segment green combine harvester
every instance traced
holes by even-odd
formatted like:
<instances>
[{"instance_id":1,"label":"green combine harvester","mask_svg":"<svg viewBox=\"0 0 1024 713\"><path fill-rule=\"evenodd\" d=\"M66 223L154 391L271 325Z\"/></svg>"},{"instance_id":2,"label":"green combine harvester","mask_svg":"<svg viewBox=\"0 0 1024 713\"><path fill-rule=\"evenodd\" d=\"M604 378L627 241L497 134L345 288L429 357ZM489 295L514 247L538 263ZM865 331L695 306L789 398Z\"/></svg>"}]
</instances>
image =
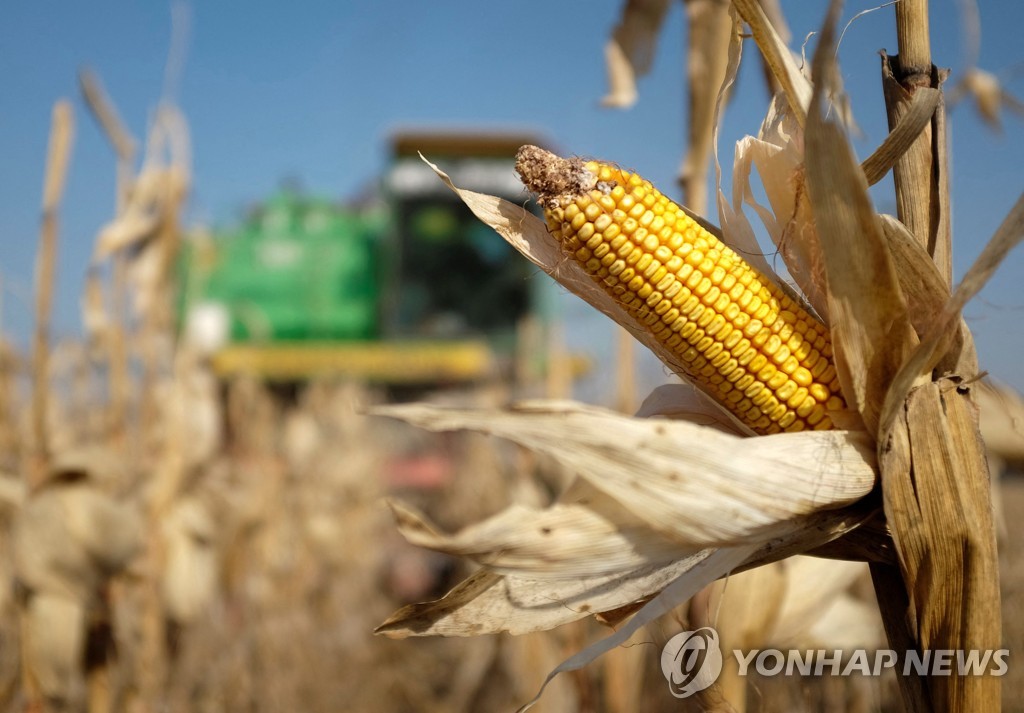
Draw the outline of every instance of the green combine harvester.
<instances>
[{"instance_id":1,"label":"green combine harvester","mask_svg":"<svg viewBox=\"0 0 1024 713\"><path fill-rule=\"evenodd\" d=\"M214 369L223 376L247 373L275 382L298 382L321 376L339 376L386 384L423 386L485 381L510 370L519 326L526 317L547 315L553 302L553 287L496 234L477 219L417 156L420 151L447 171L459 186L521 202L526 198L513 170L515 149L537 139L533 136L405 132L393 136L391 164L383 179L379 198L361 206L343 206L284 188L268 199L238 228L188 242L183 259L182 292L185 330L210 353Z\"/></svg>"}]
</instances>

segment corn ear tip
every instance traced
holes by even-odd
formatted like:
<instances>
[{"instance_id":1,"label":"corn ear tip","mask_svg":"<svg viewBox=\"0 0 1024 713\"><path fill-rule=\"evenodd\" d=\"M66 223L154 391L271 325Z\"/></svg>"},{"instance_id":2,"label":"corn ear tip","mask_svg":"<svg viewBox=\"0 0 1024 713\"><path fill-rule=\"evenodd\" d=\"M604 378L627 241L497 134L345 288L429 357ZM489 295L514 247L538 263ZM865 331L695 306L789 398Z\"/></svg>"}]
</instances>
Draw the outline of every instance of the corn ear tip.
<instances>
[{"instance_id":1,"label":"corn ear tip","mask_svg":"<svg viewBox=\"0 0 1024 713\"><path fill-rule=\"evenodd\" d=\"M580 158L562 158L551 152L533 145L524 145L518 151L516 157L516 170L524 184L530 191L537 194L541 205L554 205L562 198L577 196L594 188L597 184L597 176L589 170Z\"/></svg>"}]
</instances>

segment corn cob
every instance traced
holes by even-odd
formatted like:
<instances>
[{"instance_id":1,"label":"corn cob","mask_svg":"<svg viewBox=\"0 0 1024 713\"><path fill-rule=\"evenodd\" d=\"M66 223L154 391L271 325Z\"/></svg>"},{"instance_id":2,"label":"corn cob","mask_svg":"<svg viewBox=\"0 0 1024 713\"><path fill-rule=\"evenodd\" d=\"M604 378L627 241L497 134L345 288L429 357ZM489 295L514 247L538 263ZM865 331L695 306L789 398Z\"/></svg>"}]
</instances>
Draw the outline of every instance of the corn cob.
<instances>
[{"instance_id":1,"label":"corn cob","mask_svg":"<svg viewBox=\"0 0 1024 713\"><path fill-rule=\"evenodd\" d=\"M517 169L525 185L539 197L550 232L560 243L564 254L576 261L674 356L676 369L703 389L758 434L834 428L828 412L845 408L834 364L828 329L769 278L761 274L641 177L605 163L560 158L535 146L522 146L517 156Z\"/></svg>"}]
</instances>

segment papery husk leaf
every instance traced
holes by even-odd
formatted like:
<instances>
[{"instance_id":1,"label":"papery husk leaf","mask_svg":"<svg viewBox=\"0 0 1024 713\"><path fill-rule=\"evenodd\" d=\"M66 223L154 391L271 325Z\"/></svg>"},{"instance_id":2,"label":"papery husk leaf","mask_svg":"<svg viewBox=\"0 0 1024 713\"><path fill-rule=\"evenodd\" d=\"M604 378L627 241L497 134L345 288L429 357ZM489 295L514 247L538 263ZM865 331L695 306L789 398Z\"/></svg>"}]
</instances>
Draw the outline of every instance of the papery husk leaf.
<instances>
[{"instance_id":1,"label":"papery husk leaf","mask_svg":"<svg viewBox=\"0 0 1024 713\"><path fill-rule=\"evenodd\" d=\"M34 594L26 603L22 619L22 651L24 658L21 662L25 672L49 701L63 709L78 710L84 700L85 686L81 663L85 655L88 606L76 598L48 592Z\"/></svg>"},{"instance_id":2,"label":"papery husk leaf","mask_svg":"<svg viewBox=\"0 0 1024 713\"><path fill-rule=\"evenodd\" d=\"M420 513L396 500L391 505L400 532L411 544L458 556L468 557L494 572L548 581L629 573L650 565L667 564L695 555L701 548L682 543L659 533L585 480L577 479L552 507L542 508L513 505L494 516L451 535L444 535ZM811 523L800 521L791 529L795 531Z\"/></svg>"},{"instance_id":3,"label":"papery husk leaf","mask_svg":"<svg viewBox=\"0 0 1024 713\"><path fill-rule=\"evenodd\" d=\"M728 62L725 75L716 104L714 127L712 135L713 153L716 177L716 204L721 225L721 231L717 235L753 267L764 275L775 275L768 263L753 231L735 198L737 189L734 177L734 199L732 203L726 199L722 186L722 172L718 142L721 114L724 109L725 98L736 80L742 55L742 41L737 18L729 47Z\"/></svg>"},{"instance_id":4,"label":"papery husk leaf","mask_svg":"<svg viewBox=\"0 0 1024 713\"><path fill-rule=\"evenodd\" d=\"M845 515L838 512L817 514L811 518L816 524L808 523L803 530L794 532L787 538L763 544L759 549L747 546L717 550L705 558L694 563L685 574L674 581L646 604L628 621L624 621L614 634L591 645L568 659L550 673L535 698L519 711L525 711L537 702L549 682L560 673L581 669L606 652L624 644L644 626L665 615L694 596L712 582L732 572L777 561L809 548L813 542L823 543L856 526L853 521L862 521L863 513L855 515L852 511Z\"/></svg>"},{"instance_id":5,"label":"papery husk leaf","mask_svg":"<svg viewBox=\"0 0 1024 713\"><path fill-rule=\"evenodd\" d=\"M737 180L736 176L749 174L749 166L743 167L743 154L738 155L734 171L732 201L728 201L722 188L722 170L718 155L719 117L724 108L725 98L736 79L742 54L742 40L738 23L732 34L729 49L729 60L724 81L716 103L715 126L712 137L716 175L716 199L721 229L709 228L704 221L698 220L701 225L717 236L763 275L770 279L799 304L808 307L807 300L787 283L781 280L769 264L752 228L742 209L743 197L749 187L741 180Z\"/></svg>"},{"instance_id":6,"label":"papery husk leaf","mask_svg":"<svg viewBox=\"0 0 1024 713\"><path fill-rule=\"evenodd\" d=\"M395 417L431 430L467 429L507 438L565 464L653 529L684 544L695 547L722 546L761 541L791 531L793 518L854 503L871 491L875 481L873 446L863 434L835 431L793 433L747 439L683 421L632 418L598 408L566 403L537 402L502 411L449 409L420 404L378 407L373 413Z\"/></svg>"},{"instance_id":7,"label":"papery husk leaf","mask_svg":"<svg viewBox=\"0 0 1024 713\"><path fill-rule=\"evenodd\" d=\"M855 608L865 616L854 622L830 620L830 606L843 599L845 593L859 580L869 577L868 565L862 562L845 562L800 556L787 559L773 566L782 567L786 580L786 593L776 614L776 620L769 640L774 644L804 649L825 646L829 648L859 647L878 648L884 643L881 622L875 606ZM854 624L857 630L851 630L845 624Z\"/></svg>"},{"instance_id":8,"label":"papery husk leaf","mask_svg":"<svg viewBox=\"0 0 1024 713\"><path fill-rule=\"evenodd\" d=\"M677 358L658 342L657 338L634 319L603 289L594 281L576 261L567 259L562 254L558 243L550 235L545 224L533 214L521 207L503 199L459 188L454 185L449 177L435 165L424 158L426 162L449 188L458 195L478 218L493 229L526 258L569 290L624 328L667 365L672 369L677 363ZM726 409L720 406L721 417L748 435L753 435L752 431ZM722 233L699 216L688 214L717 237Z\"/></svg>"},{"instance_id":9,"label":"papery husk leaf","mask_svg":"<svg viewBox=\"0 0 1024 713\"><path fill-rule=\"evenodd\" d=\"M501 574L484 569L470 576L439 600L406 606L394 614L378 627L376 632L394 638L413 636L467 636L503 632L518 634L549 629L596 614L609 625L615 625L642 609L648 601L677 579L691 579L690 571L708 561L725 562L728 567L718 568L715 576L705 580L705 569L699 569L692 576L701 578L695 587L699 588L728 572L758 567L822 546L853 531L871 517L873 510L859 505L839 510L824 511L795 520L793 530L780 537L769 538L757 545L723 550L707 549L665 565L642 566L628 572L566 580ZM746 553L737 565L732 555L714 553L741 550Z\"/></svg>"},{"instance_id":10,"label":"papery husk leaf","mask_svg":"<svg viewBox=\"0 0 1024 713\"><path fill-rule=\"evenodd\" d=\"M746 546L714 551L711 555L691 568L685 577L679 577L657 595L613 634L589 646L569 658L549 673L534 699L519 709L518 713L528 710L537 702L552 679L559 674L581 669L609 651L628 642L643 626L665 615L692 597L709 584L738 566L752 553L754 548Z\"/></svg>"},{"instance_id":11,"label":"papery husk leaf","mask_svg":"<svg viewBox=\"0 0 1024 713\"><path fill-rule=\"evenodd\" d=\"M838 122L823 115L824 83L834 67L832 38L836 13L832 12L822 34L814 59L815 90L806 129L807 181L815 220L822 245L829 291L829 310L836 367L847 403L856 409L871 432L877 434L883 401L890 383L917 340L910 323L907 308L879 221L872 206L865 177Z\"/></svg>"},{"instance_id":12,"label":"papery husk leaf","mask_svg":"<svg viewBox=\"0 0 1024 713\"><path fill-rule=\"evenodd\" d=\"M496 573L525 574L535 578L570 579L627 572L651 564L665 564L695 554L699 548L688 547L657 532L616 503L613 499L583 481L577 483L555 504L547 508L537 508L514 504L493 517L467 527L452 535L443 535L419 513L398 502L391 503L399 530L410 544L472 559Z\"/></svg>"},{"instance_id":13,"label":"papery husk leaf","mask_svg":"<svg viewBox=\"0 0 1024 713\"><path fill-rule=\"evenodd\" d=\"M631 107L637 99L636 78L648 73L652 65L658 34L669 6L669 0L627 0L624 4L621 18L605 48L606 66L609 84L609 92L601 101L603 106L621 108Z\"/></svg>"},{"instance_id":14,"label":"papery husk leaf","mask_svg":"<svg viewBox=\"0 0 1024 713\"><path fill-rule=\"evenodd\" d=\"M605 576L579 577L569 580L537 579L512 575L503 575L483 568L459 584L440 600L405 606L374 630L391 638L405 638L411 636L469 636L503 632L518 634L550 629L603 611L612 610L660 591L699 564L708 560L716 551L708 549L667 565L660 564L645 566L629 572ZM730 570L720 570L710 581ZM755 549L748 546L742 552Z\"/></svg>"},{"instance_id":15,"label":"papery husk leaf","mask_svg":"<svg viewBox=\"0 0 1024 713\"><path fill-rule=\"evenodd\" d=\"M696 424L713 428L739 436L746 435L744 431L736 427L734 423L721 417L721 406L689 382L688 383L664 384L654 389L644 400L634 415L638 418L647 418L658 417L683 420Z\"/></svg>"},{"instance_id":16,"label":"papery husk leaf","mask_svg":"<svg viewBox=\"0 0 1024 713\"><path fill-rule=\"evenodd\" d=\"M778 94L770 106L757 138L746 136L736 144L733 174L733 213L739 216L743 202L754 209L781 254L790 275L800 289L799 302L828 322L828 313L823 260L805 184L803 130L793 117L784 98ZM750 176L753 166L757 171L772 209L760 205L755 199Z\"/></svg>"}]
</instances>

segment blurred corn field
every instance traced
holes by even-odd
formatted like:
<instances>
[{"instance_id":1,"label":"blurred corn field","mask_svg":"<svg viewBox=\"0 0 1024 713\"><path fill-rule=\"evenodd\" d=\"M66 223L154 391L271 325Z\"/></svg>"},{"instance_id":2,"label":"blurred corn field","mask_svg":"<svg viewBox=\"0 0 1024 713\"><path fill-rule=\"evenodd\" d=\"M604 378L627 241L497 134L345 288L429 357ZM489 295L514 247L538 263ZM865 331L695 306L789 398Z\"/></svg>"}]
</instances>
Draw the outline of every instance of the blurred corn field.
<instances>
[{"instance_id":1,"label":"blurred corn field","mask_svg":"<svg viewBox=\"0 0 1024 713\"><path fill-rule=\"evenodd\" d=\"M536 622L501 617L506 610L471 611L480 620L445 621L473 584L496 590L505 552L472 523L527 523L588 499L603 502L618 538L624 531L671 560L679 540L653 538L574 476L573 463L601 470L600 458L558 434L602 428L651 446L656 425L558 401L505 409L516 384L498 383L431 394L424 405L390 406L387 393L358 382L322 379L286 394L252 377L219 379L205 356L177 334L173 267L187 230L182 218L192 176L187 117L173 104L160 105L142 142L123 124L97 75L81 75L82 105L107 134L118 169L115 215L98 231L83 302L84 339L54 342L48 330L60 243L60 204L79 111L63 100L54 104L36 275L36 325L30 350L21 353L0 336L0 711L484 711L511 710L533 698L546 675L575 653L593 646L666 586L669 579L611 607L573 610L556 597ZM622 713L679 710L845 711L900 710L901 692L893 679L741 680L728 666L720 686L696 701L673 699L658 664L664 642L685 626L715 625L729 648L884 648L887 637L867 563L766 554L756 548L726 569L764 564L709 585L590 666L553 679L536 710ZM690 212L705 216L710 198L704 179L714 155L716 107L728 97L721 85L735 75L739 21L727 2L688 0L690 146L678 178ZM628 1L607 50L610 108L630 105L669 3ZM1004 643L1024 641L1024 484L1010 476L994 498L1001 548ZM992 473L1024 466L1024 401L987 381L975 390ZM803 530L773 530L787 555L822 547L865 524L867 532L879 510L857 504L875 485L875 471L867 466L845 483L838 514L800 513L833 540L802 540ZM712 406L678 384L653 393L637 415L723 424ZM976 66L956 86L956 98L973 98L989 121L1020 105ZM826 315L829 301L816 259L780 243L810 307ZM747 146L747 166L775 150L792 158L783 119L769 114L759 146ZM791 215L778 215L772 239L790 240L789 229L812 231L798 201L790 201ZM789 39L778 2L757 4L782 48ZM485 637L391 639L373 635L381 621L383 631L402 634L508 632ZM1024 697L1024 672L1012 666L1002 688L1005 702ZM766 51L766 83L778 91L788 78ZM618 373L621 410L631 411L628 368ZM865 441L828 441L844 459ZM715 437L679 424L674 434L711 442ZM416 602L439 599L456 585L456 597L434 608ZM887 549L873 561L892 566L895 556ZM565 396L565 383L548 385L549 396ZM629 336L619 358L631 365ZM544 267L531 243L521 250ZM700 525L728 519L715 510ZM395 416L436 433L368 412Z\"/></svg>"}]
</instances>

